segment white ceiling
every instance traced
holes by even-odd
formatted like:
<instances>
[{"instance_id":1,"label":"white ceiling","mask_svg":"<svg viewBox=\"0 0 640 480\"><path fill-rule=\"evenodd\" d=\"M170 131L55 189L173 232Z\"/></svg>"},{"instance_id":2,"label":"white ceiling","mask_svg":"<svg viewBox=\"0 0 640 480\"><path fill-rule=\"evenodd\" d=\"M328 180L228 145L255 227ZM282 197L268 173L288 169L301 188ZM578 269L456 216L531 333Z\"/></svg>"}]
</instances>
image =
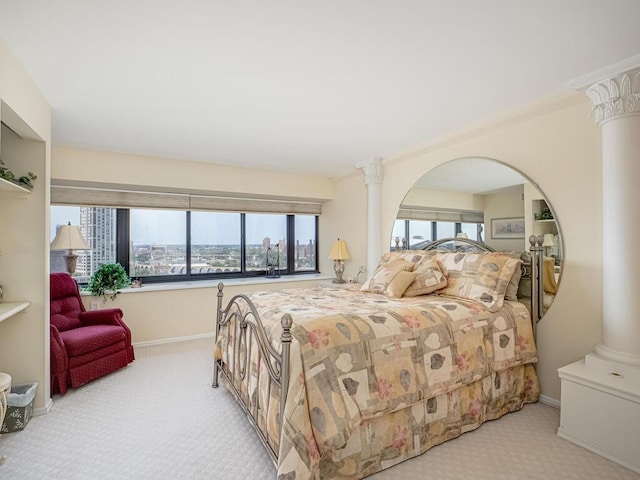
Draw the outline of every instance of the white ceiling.
<instances>
[{"instance_id":1,"label":"white ceiling","mask_svg":"<svg viewBox=\"0 0 640 480\"><path fill-rule=\"evenodd\" d=\"M219 163L280 169L334 176L354 171L354 163L373 157L385 157L426 143L429 139L518 107L570 91L567 81L637 54L640 49L639 0L458 0L451 2L428 0L304 0L113 0L106 2L75 0L0 0L0 33L53 107L53 143Z\"/></svg>"}]
</instances>

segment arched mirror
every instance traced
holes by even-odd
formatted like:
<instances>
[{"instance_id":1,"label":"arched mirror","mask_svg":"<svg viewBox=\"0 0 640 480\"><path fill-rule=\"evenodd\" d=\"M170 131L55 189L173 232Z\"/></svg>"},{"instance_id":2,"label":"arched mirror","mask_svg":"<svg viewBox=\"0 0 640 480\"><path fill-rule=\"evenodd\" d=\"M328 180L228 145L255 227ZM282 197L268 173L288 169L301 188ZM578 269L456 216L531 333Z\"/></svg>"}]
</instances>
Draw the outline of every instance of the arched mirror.
<instances>
[{"instance_id":1,"label":"arched mirror","mask_svg":"<svg viewBox=\"0 0 640 480\"><path fill-rule=\"evenodd\" d=\"M499 251L528 251L530 235L542 236L547 274L550 278L545 283L544 311L553 303L559 282L563 258L563 250L561 232L551 205L540 190L519 172L499 162L484 158L462 158L447 162L431 170L418 180L404 198L395 221L391 237L391 250L406 249L420 249L432 241L444 238L463 237L482 242Z\"/></svg>"}]
</instances>

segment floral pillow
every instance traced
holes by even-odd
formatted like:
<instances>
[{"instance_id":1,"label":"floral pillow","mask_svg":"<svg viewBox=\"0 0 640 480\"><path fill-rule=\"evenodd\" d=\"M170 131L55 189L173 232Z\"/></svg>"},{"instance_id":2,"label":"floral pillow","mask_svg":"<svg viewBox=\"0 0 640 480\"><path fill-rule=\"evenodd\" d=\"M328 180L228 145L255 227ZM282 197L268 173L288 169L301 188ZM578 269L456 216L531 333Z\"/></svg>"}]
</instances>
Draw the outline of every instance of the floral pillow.
<instances>
[{"instance_id":1,"label":"floral pillow","mask_svg":"<svg viewBox=\"0 0 640 480\"><path fill-rule=\"evenodd\" d=\"M403 296L410 297L428 294L447 286L447 278L445 274L442 270L436 258L426 257L414 268L415 278L413 282L406 290Z\"/></svg>"},{"instance_id":2,"label":"floral pillow","mask_svg":"<svg viewBox=\"0 0 640 480\"><path fill-rule=\"evenodd\" d=\"M499 253L440 253L436 256L444 268L447 276L447 286L438 293L469 299L484 306L491 312L495 312L502 308L507 287L516 269L520 268L521 261Z\"/></svg>"},{"instance_id":3,"label":"floral pillow","mask_svg":"<svg viewBox=\"0 0 640 480\"><path fill-rule=\"evenodd\" d=\"M381 262L374 273L361 287L361 291L366 292L385 294L387 289L398 273L402 271L407 272L411 272L415 265L413 262L407 261L400 259L396 259L386 263ZM401 278L406 279L406 275ZM410 281L407 286L411 283Z\"/></svg>"},{"instance_id":4,"label":"floral pillow","mask_svg":"<svg viewBox=\"0 0 640 480\"><path fill-rule=\"evenodd\" d=\"M383 255L379 263L378 267L382 265L387 264L396 260L401 260L410 262L416 264L416 265L423 260L426 256L433 255L433 252L429 252L422 250L405 250L399 251L389 252Z\"/></svg>"}]
</instances>

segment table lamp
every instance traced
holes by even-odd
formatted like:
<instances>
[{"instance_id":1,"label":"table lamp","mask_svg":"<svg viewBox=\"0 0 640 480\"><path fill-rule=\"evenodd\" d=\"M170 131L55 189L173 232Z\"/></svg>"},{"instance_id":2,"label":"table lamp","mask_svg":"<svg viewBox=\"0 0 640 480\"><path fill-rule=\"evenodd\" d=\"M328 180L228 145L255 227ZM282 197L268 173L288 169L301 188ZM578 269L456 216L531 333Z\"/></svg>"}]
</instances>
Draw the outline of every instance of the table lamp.
<instances>
[{"instance_id":1,"label":"table lamp","mask_svg":"<svg viewBox=\"0 0 640 480\"><path fill-rule=\"evenodd\" d=\"M346 245L346 241L338 239L333 242L330 253L329 258L330 259L334 260L334 270L337 278L333 280L333 283L345 283L345 281L342 277L344 272L344 260L351 258Z\"/></svg>"},{"instance_id":2,"label":"table lamp","mask_svg":"<svg viewBox=\"0 0 640 480\"><path fill-rule=\"evenodd\" d=\"M50 249L54 251L61 250L68 250L68 254L64 256L66 263L66 271L72 276L75 272L77 261L77 255L73 254L73 250L90 250L91 248L84 238L80 230L79 226L72 226L69 221L69 224L58 227L55 238L50 245Z\"/></svg>"},{"instance_id":3,"label":"table lamp","mask_svg":"<svg viewBox=\"0 0 640 480\"><path fill-rule=\"evenodd\" d=\"M553 234L544 234L542 246L545 247L545 256L550 256L550 252L551 250L555 245L555 238Z\"/></svg>"}]
</instances>

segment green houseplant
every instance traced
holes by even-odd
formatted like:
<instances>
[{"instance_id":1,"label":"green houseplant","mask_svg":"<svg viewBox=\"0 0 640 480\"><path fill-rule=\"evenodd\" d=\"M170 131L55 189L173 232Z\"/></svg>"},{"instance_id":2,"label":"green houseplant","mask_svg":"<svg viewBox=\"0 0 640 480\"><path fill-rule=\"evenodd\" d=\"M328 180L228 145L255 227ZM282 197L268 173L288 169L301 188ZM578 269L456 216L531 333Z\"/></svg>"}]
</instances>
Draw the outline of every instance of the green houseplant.
<instances>
[{"instance_id":1,"label":"green houseplant","mask_svg":"<svg viewBox=\"0 0 640 480\"><path fill-rule=\"evenodd\" d=\"M120 289L130 285L130 280L124 268L119 263L111 263L109 264L101 264L92 276L89 282L88 288L93 296L103 296L103 302L107 302L107 297L114 301Z\"/></svg>"}]
</instances>

